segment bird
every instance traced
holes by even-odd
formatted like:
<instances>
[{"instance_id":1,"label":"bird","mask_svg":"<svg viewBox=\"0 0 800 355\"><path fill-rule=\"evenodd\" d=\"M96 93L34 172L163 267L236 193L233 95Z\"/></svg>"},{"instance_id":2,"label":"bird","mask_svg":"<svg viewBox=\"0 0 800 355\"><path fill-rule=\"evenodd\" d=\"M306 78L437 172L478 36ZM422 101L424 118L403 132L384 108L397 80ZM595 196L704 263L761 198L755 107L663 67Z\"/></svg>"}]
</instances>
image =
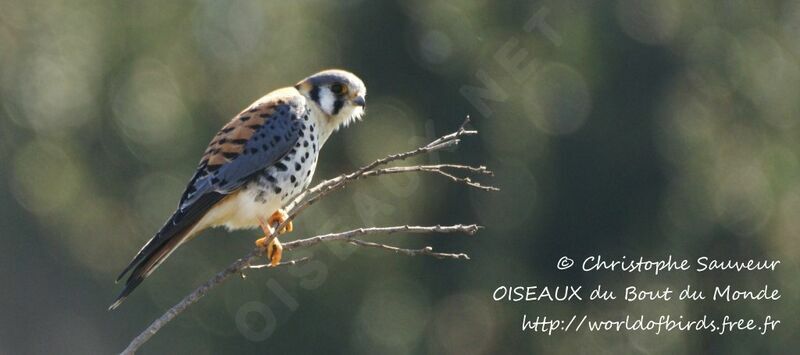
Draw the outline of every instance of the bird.
<instances>
[{"instance_id":1,"label":"bird","mask_svg":"<svg viewBox=\"0 0 800 355\"><path fill-rule=\"evenodd\" d=\"M275 90L258 99L223 126L210 142L180 199L177 208L161 228L137 253L117 278L117 283L130 272L123 289L108 310L115 309L157 268L178 248L204 230L215 227L225 227L229 230L261 228L265 236L255 241L258 247L264 249L271 265L277 265L281 260L282 248L277 238L268 243L268 237L273 231L271 226L284 224L288 217L283 208L305 189L311 182L321 149L332 133L362 118L365 112L366 87L361 79L353 73L339 69L327 69L309 76L292 86ZM290 220L279 233L292 232L293 226Z\"/></svg>"}]
</instances>

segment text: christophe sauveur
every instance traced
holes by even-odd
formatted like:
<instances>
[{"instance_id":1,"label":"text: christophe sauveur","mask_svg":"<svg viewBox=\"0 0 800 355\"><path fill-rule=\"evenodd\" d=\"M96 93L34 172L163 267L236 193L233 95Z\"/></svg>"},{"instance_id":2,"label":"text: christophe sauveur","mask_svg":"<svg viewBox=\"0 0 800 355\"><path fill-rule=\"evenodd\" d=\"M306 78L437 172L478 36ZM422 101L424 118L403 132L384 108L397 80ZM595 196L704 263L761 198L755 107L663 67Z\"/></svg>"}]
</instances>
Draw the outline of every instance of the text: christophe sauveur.
<instances>
[{"instance_id":1,"label":"text: christophe sauveur","mask_svg":"<svg viewBox=\"0 0 800 355\"><path fill-rule=\"evenodd\" d=\"M656 260L647 260L643 257L635 258L628 258L624 256L619 259L610 259L597 255L586 257L581 264L582 271L588 272L601 271L618 271L632 273L641 273L646 272L658 275L663 272L680 271L709 272L713 271L734 272L757 271L774 271L781 262L780 260L719 260L703 256L696 258L693 262L688 259L677 259L670 255L666 259Z\"/></svg>"}]
</instances>

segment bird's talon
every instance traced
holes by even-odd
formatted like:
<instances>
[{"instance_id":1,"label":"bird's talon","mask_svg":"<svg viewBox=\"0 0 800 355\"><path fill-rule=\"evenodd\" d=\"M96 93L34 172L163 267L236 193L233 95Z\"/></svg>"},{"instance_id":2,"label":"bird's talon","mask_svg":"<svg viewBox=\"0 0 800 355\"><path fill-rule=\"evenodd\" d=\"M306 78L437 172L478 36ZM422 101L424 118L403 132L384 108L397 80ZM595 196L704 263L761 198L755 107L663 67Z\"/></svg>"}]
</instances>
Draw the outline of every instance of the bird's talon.
<instances>
[{"instance_id":1,"label":"bird's talon","mask_svg":"<svg viewBox=\"0 0 800 355\"><path fill-rule=\"evenodd\" d=\"M273 239L268 245L267 240L270 236L265 236L255 241L256 246L261 249L265 249L267 257L270 261L270 265L274 267L280 263L282 256L282 252L283 248L281 243L277 238Z\"/></svg>"},{"instance_id":2,"label":"bird's talon","mask_svg":"<svg viewBox=\"0 0 800 355\"><path fill-rule=\"evenodd\" d=\"M271 226L276 226L281 224L285 222L289 217L287 213L281 209L279 209L272 214L268 219L267 223ZM294 231L293 230L293 224L290 220L279 233L282 234Z\"/></svg>"},{"instance_id":3,"label":"bird's talon","mask_svg":"<svg viewBox=\"0 0 800 355\"><path fill-rule=\"evenodd\" d=\"M267 255L270 260L270 265L274 267L280 263L282 256L282 252L283 248L281 244L276 237L269 245L267 249Z\"/></svg>"},{"instance_id":4,"label":"bird's talon","mask_svg":"<svg viewBox=\"0 0 800 355\"><path fill-rule=\"evenodd\" d=\"M276 211L265 221L260 218L258 220L260 226L265 235L263 238L258 239L255 243L257 247L265 250L271 266L275 266L279 264L282 256L283 247L277 238L274 238L271 242L267 243L268 238L273 234L275 228L285 222L288 218L288 214L282 210ZM293 226L290 220L279 232L279 234L287 233L293 231Z\"/></svg>"}]
</instances>

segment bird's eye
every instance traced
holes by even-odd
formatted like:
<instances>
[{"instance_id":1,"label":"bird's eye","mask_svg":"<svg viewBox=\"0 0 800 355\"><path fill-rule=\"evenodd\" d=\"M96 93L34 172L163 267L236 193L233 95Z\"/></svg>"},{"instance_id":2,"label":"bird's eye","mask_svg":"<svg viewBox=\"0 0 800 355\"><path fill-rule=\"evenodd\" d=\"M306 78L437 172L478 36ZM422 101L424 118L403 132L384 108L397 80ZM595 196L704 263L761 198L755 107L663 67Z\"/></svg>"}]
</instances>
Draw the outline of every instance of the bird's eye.
<instances>
[{"instance_id":1,"label":"bird's eye","mask_svg":"<svg viewBox=\"0 0 800 355\"><path fill-rule=\"evenodd\" d=\"M346 92L346 88L344 85L337 83L332 85L331 84L330 91L337 95L340 95Z\"/></svg>"}]
</instances>

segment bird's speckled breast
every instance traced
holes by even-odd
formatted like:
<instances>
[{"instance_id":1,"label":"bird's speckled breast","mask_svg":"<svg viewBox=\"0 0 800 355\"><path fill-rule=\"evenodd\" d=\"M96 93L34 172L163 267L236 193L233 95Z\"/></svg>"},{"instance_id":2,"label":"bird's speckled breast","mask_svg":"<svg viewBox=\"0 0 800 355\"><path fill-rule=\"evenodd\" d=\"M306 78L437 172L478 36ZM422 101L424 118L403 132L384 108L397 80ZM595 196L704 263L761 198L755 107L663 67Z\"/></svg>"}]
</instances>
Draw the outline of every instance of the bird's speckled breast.
<instances>
[{"instance_id":1,"label":"bird's speckled breast","mask_svg":"<svg viewBox=\"0 0 800 355\"><path fill-rule=\"evenodd\" d=\"M320 132L317 122L310 118L309 110L305 110L305 114L296 122L300 127L298 140L292 149L278 162L260 172L245 187L246 194L257 204L273 205L277 202L280 208L288 203L308 186L312 179L316 165L319 151L321 147ZM265 213L270 214L275 211L269 211Z\"/></svg>"}]
</instances>

